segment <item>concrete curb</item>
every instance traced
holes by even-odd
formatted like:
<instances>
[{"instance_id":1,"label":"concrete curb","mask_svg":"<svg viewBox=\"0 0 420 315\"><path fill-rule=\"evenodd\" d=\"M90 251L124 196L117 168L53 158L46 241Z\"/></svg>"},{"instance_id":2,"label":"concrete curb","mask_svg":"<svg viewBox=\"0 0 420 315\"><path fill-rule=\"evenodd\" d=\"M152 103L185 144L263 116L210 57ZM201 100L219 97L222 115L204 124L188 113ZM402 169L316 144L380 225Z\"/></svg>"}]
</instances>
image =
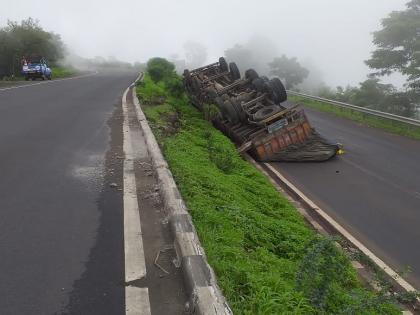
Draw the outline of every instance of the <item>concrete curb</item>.
<instances>
[{"instance_id":1,"label":"concrete curb","mask_svg":"<svg viewBox=\"0 0 420 315\"><path fill-rule=\"evenodd\" d=\"M177 187L174 179L162 154L154 135L141 109L139 101L136 94L136 89L133 87L133 99L137 116L141 126L146 142L148 151L152 158L153 165L157 175L160 194L164 203L165 209L169 214L169 222L174 240L174 245L178 259L178 263L181 268L183 273L185 286L189 297L189 302L188 309L192 314L203 315L229 315L233 314L219 288L216 279L214 272L208 263L201 245L190 215ZM142 79L143 74L140 75L135 82Z\"/></svg>"}]
</instances>

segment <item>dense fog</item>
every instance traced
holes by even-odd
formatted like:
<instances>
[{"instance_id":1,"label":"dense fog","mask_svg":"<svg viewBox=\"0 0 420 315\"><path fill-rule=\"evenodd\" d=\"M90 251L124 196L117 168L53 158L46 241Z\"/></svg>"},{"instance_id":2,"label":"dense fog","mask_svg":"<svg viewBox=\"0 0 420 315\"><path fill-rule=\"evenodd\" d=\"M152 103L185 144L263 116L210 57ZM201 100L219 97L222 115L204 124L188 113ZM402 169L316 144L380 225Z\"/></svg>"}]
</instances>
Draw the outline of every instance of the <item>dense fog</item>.
<instances>
[{"instance_id":1,"label":"dense fog","mask_svg":"<svg viewBox=\"0 0 420 315\"><path fill-rule=\"evenodd\" d=\"M380 21L391 12L405 8L405 0L370 1L360 0L346 1L342 0L248 1L200 1L194 0L166 1L162 0L150 1L127 0L110 2L102 1L58 1L0 0L0 25L4 26L8 20L18 21L30 17L38 20L44 29L60 34L69 51L73 54L90 58L97 56L111 57L130 62L145 62L149 57L162 56L174 61L180 69L185 66L192 67L215 61L220 55L233 56L242 71L251 65L263 73L271 60L284 54L288 57L296 57L298 62L311 71L305 83L310 86L322 82L331 87L353 85L365 80L370 71L364 62L373 50L372 33L380 28ZM393 76L382 80L400 86L403 82L401 77ZM240 54L235 54L235 47L240 49Z\"/></svg>"}]
</instances>

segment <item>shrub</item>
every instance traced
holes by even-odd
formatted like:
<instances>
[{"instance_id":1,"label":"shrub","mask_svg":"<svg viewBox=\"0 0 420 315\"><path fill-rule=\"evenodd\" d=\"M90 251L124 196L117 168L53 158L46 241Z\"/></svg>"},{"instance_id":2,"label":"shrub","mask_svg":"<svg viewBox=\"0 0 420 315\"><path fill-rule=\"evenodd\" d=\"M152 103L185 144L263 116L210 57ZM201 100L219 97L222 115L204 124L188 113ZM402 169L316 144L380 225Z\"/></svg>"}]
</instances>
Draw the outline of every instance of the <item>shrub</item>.
<instances>
[{"instance_id":1,"label":"shrub","mask_svg":"<svg viewBox=\"0 0 420 315\"><path fill-rule=\"evenodd\" d=\"M147 63L147 71L149 74L152 80L156 83L163 80L165 78L169 78L174 76L175 74L175 65L163 58L157 57L153 58L151 58Z\"/></svg>"},{"instance_id":2,"label":"shrub","mask_svg":"<svg viewBox=\"0 0 420 315\"><path fill-rule=\"evenodd\" d=\"M180 77L174 73L173 75L165 79L164 82L170 94L175 97L180 97L183 95L184 91L184 87L182 81Z\"/></svg>"}]
</instances>

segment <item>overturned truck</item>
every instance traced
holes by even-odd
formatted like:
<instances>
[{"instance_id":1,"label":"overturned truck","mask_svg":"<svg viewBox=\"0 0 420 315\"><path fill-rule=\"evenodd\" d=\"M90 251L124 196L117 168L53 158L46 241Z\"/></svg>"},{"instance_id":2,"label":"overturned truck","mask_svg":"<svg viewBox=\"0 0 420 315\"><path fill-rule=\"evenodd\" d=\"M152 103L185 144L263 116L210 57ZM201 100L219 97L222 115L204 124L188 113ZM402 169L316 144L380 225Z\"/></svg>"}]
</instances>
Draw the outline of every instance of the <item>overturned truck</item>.
<instances>
[{"instance_id":1,"label":"overturned truck","mask_svg":"<svg viewBox=\"0 0 420 315\"><path fill-rule=\"evenodd\" d=\"M331 143L320 136L311 126L302 108L288 104L286 91L281 81L277 78L268 79L264 76L259 76L255 70L249 68L242 79L237 65L233 62L228 64L222 56L219 61L193 70L185 70L183 75L185 88L192 102L199 110L203 110L212 104L218 107L218 113L213 119L213 124L237 144L241 152L248 151L257 161L325 161L335 156L340 150L339 144Z\"/></svg>"}]
</instances>

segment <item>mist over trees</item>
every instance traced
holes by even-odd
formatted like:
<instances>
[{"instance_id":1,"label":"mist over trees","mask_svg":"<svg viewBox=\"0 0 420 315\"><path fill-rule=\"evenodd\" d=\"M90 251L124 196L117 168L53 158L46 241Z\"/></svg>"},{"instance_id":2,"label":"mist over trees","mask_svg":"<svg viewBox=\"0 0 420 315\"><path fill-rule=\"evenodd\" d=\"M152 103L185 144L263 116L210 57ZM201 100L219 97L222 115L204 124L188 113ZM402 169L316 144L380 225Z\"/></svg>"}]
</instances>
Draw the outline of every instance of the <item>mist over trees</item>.
<instances>
[{"instance_id":1,"label":"mist over trees","mask_svg":"<svg viewBox=\"0 0 420 315\"><path fill-rule=\"evenodd\" d=\"M225 50L225 56L227 60L236 62L242 74L248 69L252 68L262 75L267 75L269 72L269 68L268 63L272 61L274 58L279 56L279 52L277 46L272 41L265 37L260 35L253 35L246 43L242 44L237 43L232 47Z\"/></svg>"},{"instance_id":2,"label":"mist over trees","mask_svg":"<svg viewBox=\"0 0 420 315\"><path fill-rule=\"evenodd\" d=\"M198 42L192 41L188 41L184 43L185 59L185 63L187 67L188 68L192 69L197 68L201 66L206 62L207 58L207 48L202 44Z\"/></svg>"},{"instance_id":3,"label":"mist over trees","mask_svg":"<svg viewBox=\"0 0 420 315\"><path fill-rule=\"evenodd\" d=\"M326 84L324 76L325 76L324 72L316 65L315 61L311 57L306 59L299 63L310 72L308 75L303 81L303 82L293 87L293 89L300 90L313 95L319 95L323 91L330 90Z\"/></svg>"},{"instance_id":4,"label":"mist over trees","mask_svg":"<svg viewBox=\"0 0 420 315\"><path fill-rule=\"evenodd\" d=\"M29 18L20 22L8 21L7 26L0 28L0 76L6 76L19 75L22 56L27 56L36 55L45 57L50 63L54 63L64 56L65 50L64 45L59 35L43 30L38 21Z\"/></svg>"},{"instance_id":5,"label":"mist over trees","mask_svg":"<svg viewBox=\"0 0 420 315\"><path fill-rule=\"evenodd\" d=\"M289 58L284 55L280 56L282 57L277 57L273 59L274 60L268 64L270 69L269 74L275 76L279 77L285 84L286 89L290 89L298 84L303 82L305 78L307 78L309 74L309 70L301 66L296 57Z\"/></svg>"},{"instance_id":6,"label":"mist over trees","mask_svg":"<svg viewBox=\"0 0 420 315\"><path fill-rule=\"evenodd\" d=\"M174 53L169 56L168 60L175 65L175 70L178 74L182 74L185 69L194 69L203 66L207 61L208 54L207 51L207 47L201 43L191 40L189 40L184 43L183 48L184 51L183 54Z\"/></svg>"},{"instance_id":7,"label":"mist over trees","mask_svg":"<svg viewBox=\"0 0 420 315\"><path fill-rule=\"evenodd\" d=\"M366 63L374 72L368 76L368 79L360 83L358 87L337 87L335 91L328 89L323 89L319 94L324 97L333 99L400 115L408 117L419 117L420 99L420 0L412 0L407 3L407 9L403 11L394 11L387 17L382 20L382 29L373 33L373 42L377 48ZM407 77L407 81L403 90L399 90L391 84L385 84L381 83L379 77L391 74L395 72L399 73Z\"/></svg>"}]
</instances>

